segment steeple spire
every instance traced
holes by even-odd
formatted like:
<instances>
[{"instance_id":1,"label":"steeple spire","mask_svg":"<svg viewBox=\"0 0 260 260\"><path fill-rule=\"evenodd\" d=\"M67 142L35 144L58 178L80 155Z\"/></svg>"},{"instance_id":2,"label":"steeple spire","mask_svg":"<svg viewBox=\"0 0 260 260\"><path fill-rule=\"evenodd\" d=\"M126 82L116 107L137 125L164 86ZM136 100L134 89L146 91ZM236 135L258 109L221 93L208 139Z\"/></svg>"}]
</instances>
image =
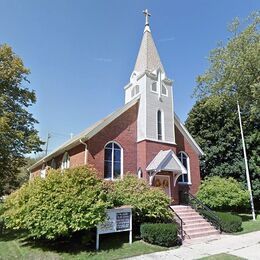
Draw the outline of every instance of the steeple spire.
<instances>
[{"instance_id":1,"label":"steeple spire","mask_svg":"<svg viewBox=\"0 0 260 260\"><path fill-rule=\"evenodd\" d=\"M162 63L161 63L159 55L156 47L152 37L151 31L149 25L149 18L151 15L148 11L147 9L142 12L145 16L145 25L144 32L141 44L137 58L134 70L138 73L142 73L147 70L151 72L152 72L157 69L160 68L163 73L165 73Z\"/></svg>"}]
</instances>

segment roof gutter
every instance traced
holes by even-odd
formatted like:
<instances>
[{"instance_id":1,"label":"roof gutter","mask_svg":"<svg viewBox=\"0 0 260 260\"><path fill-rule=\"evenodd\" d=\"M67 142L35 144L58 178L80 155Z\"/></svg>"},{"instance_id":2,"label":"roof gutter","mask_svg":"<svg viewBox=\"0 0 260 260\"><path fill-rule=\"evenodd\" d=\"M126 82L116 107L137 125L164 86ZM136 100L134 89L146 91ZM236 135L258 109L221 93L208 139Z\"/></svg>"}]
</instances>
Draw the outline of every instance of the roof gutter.
<instances>
[{"instance_id":1,"label":"roof gutter","mask_svg":"<svg viewBox=\"0 0 260 260\"><path fill-rule=\"evenodd\" d=\"M82 138L78 141L85 146L84 157L84 165L86 165L88 160L88 148L86 143L82 141Z\"/></svg>"}]
</instances>

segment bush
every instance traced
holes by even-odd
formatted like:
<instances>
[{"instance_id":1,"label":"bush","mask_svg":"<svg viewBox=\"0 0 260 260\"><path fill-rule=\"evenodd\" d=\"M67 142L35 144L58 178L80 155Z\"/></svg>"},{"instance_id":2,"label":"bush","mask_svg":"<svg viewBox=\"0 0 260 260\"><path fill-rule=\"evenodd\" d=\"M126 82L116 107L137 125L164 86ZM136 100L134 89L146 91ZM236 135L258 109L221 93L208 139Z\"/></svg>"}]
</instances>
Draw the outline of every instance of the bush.
<instances>
[{"instance_id":1,"label":"bush","mask_svg":"<svg viewBox=\"0 0 260 260\"><path fill-rule=\"evenodd\" d=\"M249 195L247 191L243 189L242 184L232 178L222 178L218 176L209 177L204 180L201 185L197 194L197 198L201 200L205 204L209 207L216 210L235 210L247 207L249 204Z\"/></svg>"},{"instance_id":2,"label":"bush","mask_svg":"<svg viewBox=\"0 0 260 260\"><path fill-rule=\"evenodd\" d=\"M140 230L142 239L147 242L149 243L168 247L176 245L178 241L177 231L177 227L176 224L156 223L144 223L146 224L142 224Z\"/></svg>"},{"instance_id":3,"label":"bush","mask_svg":"<svg viewBox=\"0 0 260 260\"><path fill-rule=\"evenodd\" d=\"M136 176L128 174L129 175L125 175L123 180L119 180L115 182L110 182L104 181L105 190L107 190L108 196L114 206L130 205L133 206L133 220L135 224L147 222L169 222L172 218L171 212L170 212L168 207L170 203L170 199L162 190L158 188L152 187L146 181L142 179L138 179Z\"/></svg>"},{"instance_id":4,"label":"bush","mask_svg":"<svg viewBox=\"0 0 260 260\"><path fill-rule=\"evenodd\" d=\"M10 195L4 202L4 212L3 216L5 221L5 225L9 228L18 229L24 229L28 230L31 236L35 238L40 238L55 239L61 236L71 236L74 231L87 230L94 227L104 219L105 215L105 210L109 205L105 194L102 190L102 181L96 177L96 172L93 168L87 167L77 167L62 172L59 170L54 170L50 171L45 179L36 178L32 181L24 185L18 190Z\"/></svg>"},{"instance_id":5,"label":"bush","mask_svg":"<svg viewBox=\"0 0 260 260\"><path fill-rule=\"evenodd\" d=\"M216 212L216 214L219 218L220 219L220 223L222 231L229 233L237 232L241 230L242 228L242 219L240 216L234 215L230 213L222 212Z\"/></svg>"}]
</instances>

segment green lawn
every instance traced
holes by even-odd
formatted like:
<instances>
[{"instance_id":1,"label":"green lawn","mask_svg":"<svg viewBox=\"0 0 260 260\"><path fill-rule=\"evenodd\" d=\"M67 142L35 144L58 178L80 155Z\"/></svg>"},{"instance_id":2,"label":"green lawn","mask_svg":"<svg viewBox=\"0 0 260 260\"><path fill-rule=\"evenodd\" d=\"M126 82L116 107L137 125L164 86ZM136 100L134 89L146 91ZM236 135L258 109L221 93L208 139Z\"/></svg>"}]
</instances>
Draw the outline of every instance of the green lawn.
<instances>
[{"instance_id":1,"label":"green lawn","mask_svg":"<svg viewBox=\"0 0 260 260\"><path fill-rule=\"evenodd\" d=\"M218 254L206 257L201 258L198 260L244 260L244 258L238 257L230 254L222 253L220 254Z\"/></svg>"},{"instance_id":2,"label":"green lawn","mask_svg":"<svg viewBox=\"0 0 260 260\"><path fill-rule=\"evenodd\" d=\"M250 214L237 214L241 217L242 217L243 222L242 223L242 228L243 230L239 232L233 233L238 235L247 233L255 231L260 231L260 214L257 214L256 219L256 221L253 221L252 219L252 215Z\"/></svg>"},{"instance_id":3,"label":"green lawn","mask_svg":"<svg viewBox=\"0 0 260 260\"><path fill-rule=\"evenodd\" d=\"M133 256L167 250L167 248L148 244L140 240L136 240L130 245L127 240L128 236L124 233L123 238L120 234L106 235L100 242L101 250L97 252L93 249L89 249L81 245L81 246L75 241L69 241L57 244L53 243L36 243L32 241L26 240L24 236L13 233L13 234L4 235L0 236L0 259L8 260L9 259L69 259L97 259L99 260L120 259Z\"/></svg>"}]
</instances>

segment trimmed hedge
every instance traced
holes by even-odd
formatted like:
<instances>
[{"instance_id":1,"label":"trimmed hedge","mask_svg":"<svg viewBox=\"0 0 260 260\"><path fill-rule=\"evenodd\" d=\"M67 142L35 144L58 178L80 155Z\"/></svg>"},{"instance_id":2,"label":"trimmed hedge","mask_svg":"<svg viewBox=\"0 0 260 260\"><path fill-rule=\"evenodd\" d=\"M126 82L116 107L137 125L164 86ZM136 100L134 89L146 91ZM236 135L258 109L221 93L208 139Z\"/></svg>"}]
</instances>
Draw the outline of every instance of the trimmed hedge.
<instances>
[{"instance_id":1,"label":"trimmed hedge","mask_svg":"<svg viewBox=\"0 0 260 260\"><path fill-rule=\"evenodd\" d=\"M242 219L240 216L234 215L230 213L224 212L216 212L216 215L219 217L222 230L223 231L229 233L237 232L241 230L242 230Z\"/></svg>"},{"instance_id":2,"label":"trimmed hedge","mask_svg":"<svg viewBox=\"0 0 260 260\"><path fill-rule=\"evenodd\" d=\"M229 233L237 232L241 230L242 228L242 219L241 217L228 212L218 212L214 211L215 214L219 219L222 231ZM199 210L200 214L204 216L206 219L210 220L211 218L211 214L204 210Z\"/></svg>"},{"instance_id":3,"label":"trimmed hedge","mask_svg":"<svg viewBox=\"0 0 260 260\"><path fill-rule=\"evenodd\" d=\"M172 246L177 245L178 241L177 231L177 227L176 224L168 223L146 223L142 224L140 229L141 237L143 240L149 243L168 247Z\"/></svg>"}]
</instances>

